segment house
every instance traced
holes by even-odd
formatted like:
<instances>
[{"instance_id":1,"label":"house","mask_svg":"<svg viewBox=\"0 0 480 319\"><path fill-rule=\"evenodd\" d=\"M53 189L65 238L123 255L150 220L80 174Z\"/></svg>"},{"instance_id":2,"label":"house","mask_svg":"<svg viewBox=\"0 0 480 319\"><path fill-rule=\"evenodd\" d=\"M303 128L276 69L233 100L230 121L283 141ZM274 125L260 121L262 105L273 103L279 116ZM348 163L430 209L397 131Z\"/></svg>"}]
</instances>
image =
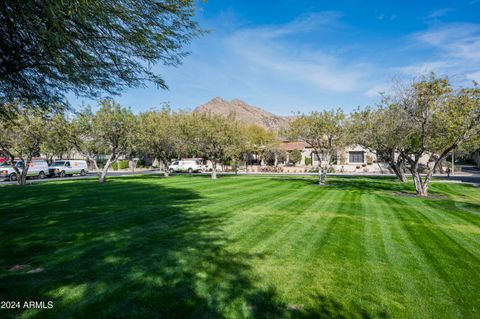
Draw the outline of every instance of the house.
<instances>
[{"instance_id":1,"label":"house","mask_svg":"<svg viewBox=\"0 0 480 319\"><path fill-rule=\"evenodd\" d=\"M335 171L342 172L385 172L389 170L387 164L383 163L377 163L376 155L363 147L356 145L352 145L334 155L333 160L333 164L332 166ZM295 164L298 166L306 166L317 167L319 163L319 158L312 148L306 142L295 142L283 141L279 148L287 153L285 164L290 163L290 155L293 150L297 150L301 152L302 157L300 162Z\"/></svg>"}]
</instances>

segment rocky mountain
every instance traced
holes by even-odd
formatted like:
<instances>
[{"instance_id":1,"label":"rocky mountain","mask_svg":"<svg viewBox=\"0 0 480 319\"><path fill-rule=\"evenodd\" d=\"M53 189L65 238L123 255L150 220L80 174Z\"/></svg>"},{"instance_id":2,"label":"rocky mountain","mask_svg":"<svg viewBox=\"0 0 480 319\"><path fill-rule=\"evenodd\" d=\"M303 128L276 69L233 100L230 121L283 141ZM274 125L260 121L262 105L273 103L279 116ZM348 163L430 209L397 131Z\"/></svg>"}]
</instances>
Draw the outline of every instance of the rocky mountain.
<instances>
[{"instance_id":1,"label":"rocky mountain","mask_svg":"<svg viewBox=\"0 0 480 319\"><path fill-rule=\"evenodd\" d=\"M285 128L294 117L292 116L279 116L254 106L248 104L243 101L236 99L229 101L216 97L206 103L195 108L193 112L210 112L212 113L226 116L233 112L238 121L245 124L253 124L277 131Z\"/></svg>"}]
</instances>

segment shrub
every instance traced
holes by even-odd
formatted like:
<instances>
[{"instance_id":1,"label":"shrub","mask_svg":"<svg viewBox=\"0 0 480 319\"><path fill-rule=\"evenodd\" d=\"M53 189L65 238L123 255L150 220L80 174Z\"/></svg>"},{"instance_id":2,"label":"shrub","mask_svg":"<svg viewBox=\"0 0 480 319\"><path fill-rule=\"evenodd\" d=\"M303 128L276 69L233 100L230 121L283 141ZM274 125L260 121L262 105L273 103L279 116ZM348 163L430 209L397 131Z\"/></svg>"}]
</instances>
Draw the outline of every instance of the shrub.
<instances>
[{"instance_id":1,"label":"shrub","mask_svg":"<svg viewBox=\"0 0 480 319\"><path fill-rule=\"evenodd\" d=\"M142 168L146 167L145 160L143 159L141 159L137 161L136 166L138 168Z\"/></svg>"},{"instance_id":2,"label":"shrub","mask_svg":"<svg viewBox=\"0 0 480 319\"><path fill-rule=\"evenodd\" d=\"M129 167L129 161L127 160L121 160L119 163L120 169L128 169Z\"/></svg>"},{"instance_id":3,"label":"shrub","mask_svg":"<svg viewBox=\"0 0 480 319\"><path fill-rule=\"evenodd\" d=\"M368 165L372 165L374 162L373 157L370 155L366 155L366 161Z\"/></svg>"},{"instance_id":4,"label":"shrub","mask_svg":"<svg viewBox=\"0 0 480 319\"><path fill-rule=\"evenodd\" d=\"M307 165L307 166L312 164L312 159L307 157L306 159L305 157L305 165Z\"/></svg>"},{"instance_id":5,"label":"shrub","mask_svg":"<svg viewBox=\"0 0 480 319\"><path fill-rule=\"evenodd\" d=\"M127 160L123 160L115 162L112 165L112 169L115 170L121 169L125 169L129 168L129 161Z\"/></svg>"},{"instance_id":6,"label":"shrub","mask_svg":"<svg viewBox=\"0 0 480 319\"><path fill-rule=\"evenodd\" d=\"M295 164L301 161L302 156L300 151L298 150L292 150L289 155L290 162L294 164Z\"/></svg>"}]
</instances>

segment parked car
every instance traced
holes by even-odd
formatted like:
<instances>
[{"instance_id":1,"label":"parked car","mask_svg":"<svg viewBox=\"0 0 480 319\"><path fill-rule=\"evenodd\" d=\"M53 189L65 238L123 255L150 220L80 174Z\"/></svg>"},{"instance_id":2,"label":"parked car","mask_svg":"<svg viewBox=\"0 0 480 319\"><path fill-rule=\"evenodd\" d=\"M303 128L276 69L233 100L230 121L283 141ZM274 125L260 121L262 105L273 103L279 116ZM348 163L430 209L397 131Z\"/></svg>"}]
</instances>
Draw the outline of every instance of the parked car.
<instances>
[{"instance_id":1,"label":"parked car","mask_svg":"<svg viewBox=\"0 0 480 319\"><path fill-rule=\"evenodd\" d=\"M57 160L50 165L49 172L49 177L58 176L63 177L67 176L71 176L75 174L79 174L84 177L88 172L88 168L87 164L85 160Z\"/></svg>"},{"instance_id":2,"label":"parked car","mask_svg":"<svg viewBox=\"0 0 480 319\"><path fill-rule=\"evenodd\" d=\"M22 172L24 167L24 161L14 161L13 166L7 162L0 163L0 179L5 180L16 181L18 178L17 173L14 168L14 166L19 169L20 172ZM29 163L29 167L27 173L27 177L37 177L41 179L45 178L49 171L48 164L45 160L33 160Z\"/></svg>"},{"instance_id":3,"label":"parked car","mask_svg":"<svg viewBox=\"0 0 480 319\"><path fill-rule=\"evenodd\" d=\"M168 168L170 172L186 172L190 173L195 172L201 172L205 170L205 164L204 166L201 160L191 160L187 159L189 160L181 160L175 161L171 163Z\"/></svg>"}]
</instances>

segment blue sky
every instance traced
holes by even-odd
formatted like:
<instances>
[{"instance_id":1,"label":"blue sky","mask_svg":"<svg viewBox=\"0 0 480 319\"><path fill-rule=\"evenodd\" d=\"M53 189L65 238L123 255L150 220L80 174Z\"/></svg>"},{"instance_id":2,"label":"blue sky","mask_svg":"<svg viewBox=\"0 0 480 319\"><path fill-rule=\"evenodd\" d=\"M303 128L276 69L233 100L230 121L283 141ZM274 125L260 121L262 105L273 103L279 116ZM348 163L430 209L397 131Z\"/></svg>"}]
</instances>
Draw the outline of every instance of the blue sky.
<instances>
[{"instance_id":1,"label":"blue sky","mask_svg":"<svg viewBox=\"0 0 480 319\"><path fill-rule=\"evenodd\" d=\"M430 71L449 76L458 85L469 85L473 79L480 82L480 0L454 1L295 1L209 0L205 3L200 2L196 18L204 28L212 31L192 42L188 49L192 52L180 67L155 66L156 70L164 77L170 89L166 91L150 86L144 89L130 89L114 99L136 111L142 111L169 102L173 109L192 109L216 96L230 100L237 98L275 113L287 115L297 111L304 112L341 107L348 111L356 107L375 103L378 99L378 92L388 91L394 78L408 79ZM82 99L70 97L72 105L77 106ZM90 105L96 102L86 100Z\"/></svg>"}]
</instances>

